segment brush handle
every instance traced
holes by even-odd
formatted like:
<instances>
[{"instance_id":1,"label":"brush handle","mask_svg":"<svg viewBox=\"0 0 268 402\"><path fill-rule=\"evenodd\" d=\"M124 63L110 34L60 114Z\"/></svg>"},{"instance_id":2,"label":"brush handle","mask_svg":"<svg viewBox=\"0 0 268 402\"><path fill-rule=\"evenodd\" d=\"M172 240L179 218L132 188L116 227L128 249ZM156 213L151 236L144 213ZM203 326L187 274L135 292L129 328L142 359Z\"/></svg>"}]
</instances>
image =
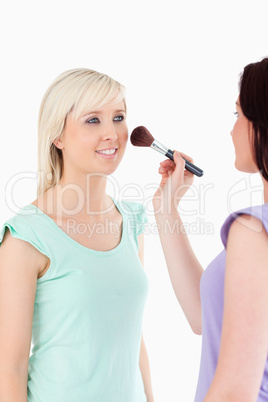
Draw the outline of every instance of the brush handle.
<instances>
[{"instance_id":1,"label":"brush handle","mask_svg":"<svg viewBox=\"0 0 268 402\"><path fill-rule=\"evenodd\" d=\"M203 176L204 173L203 170L202 170L190 162L186 160L186 159L182 157L185 161L185 168L192 173L199 177ZM172 150L168 149L167 153L164 155L166 156L172 160L174 163L174 159L173 156L174 152Z\"/></svg>"}]
</instances>

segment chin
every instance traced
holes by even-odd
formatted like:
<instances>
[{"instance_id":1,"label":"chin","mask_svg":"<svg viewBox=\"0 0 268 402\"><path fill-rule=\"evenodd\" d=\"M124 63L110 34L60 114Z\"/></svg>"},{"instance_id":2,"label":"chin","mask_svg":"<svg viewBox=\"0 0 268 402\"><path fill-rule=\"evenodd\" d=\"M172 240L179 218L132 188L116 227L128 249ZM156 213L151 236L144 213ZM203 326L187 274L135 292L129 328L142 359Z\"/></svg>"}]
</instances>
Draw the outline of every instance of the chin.
<instances>
[{"instance_id":1,"label":"chin","mask_svg":"<svg viewBox=\"0 0 268 402\"><path fill-rule=\"evenodd\" d=\"M99 173L101 173L108 176L109 175L113 174L117 169L118 168L118 164L116 164L116 165L108 167L101 169L100 169Z\"/></svg>"},{"instance_id":2,"label":"chin","mask_svg":"<svg viewBox=\"0 0 268 402\"><path fill-rule=\"evenodd\" d=\"M109 171L107 168L107 172L103 173L107 175L107 176L112 174L116 171L118 166L114 167L113 169L109 169Z\"/></svg>"},{"instance_id":3,"label":"chin","mask_svg":"<svg viewBox=\"0 0 268 402\"><path fill-rule=\"evenodd\" d=\"M254 166L251 164L241 164L241 163L239 164L236 160L235 164L235 168L239 171L246 173L255 173L259 172L255 165Z\"/></svg>"}]
</instances>

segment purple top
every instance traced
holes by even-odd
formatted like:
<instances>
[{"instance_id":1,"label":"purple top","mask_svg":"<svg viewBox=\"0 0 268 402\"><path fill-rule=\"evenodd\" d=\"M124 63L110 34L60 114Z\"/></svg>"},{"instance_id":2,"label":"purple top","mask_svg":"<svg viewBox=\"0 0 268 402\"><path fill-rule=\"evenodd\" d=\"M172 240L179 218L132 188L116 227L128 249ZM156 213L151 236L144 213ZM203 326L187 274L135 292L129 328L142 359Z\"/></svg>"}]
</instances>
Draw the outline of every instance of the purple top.
<instances>
[{"instance_id":1,"label":"purple top","mask_svg":"<svg viewBox=\"0 0 268 402\"><path fill-rule=\"evenodd\" d=\"M250 207L232 213L225 221L221 229L221 237L224 247L223 251L211 262L202 275L200 287L202 310L202 349L201 358L197 388L195 398L195 402L203 402L214 376L217 364L219 352L223 317L224 291L225 266L226 256L226 248L228 235L231 224L238 216L244 214L251 215L261 220L268 234L268 204L263 205ZM268 401L268 359L267 359L257 402L261 402Z\"/></svg>"}]
</instances>

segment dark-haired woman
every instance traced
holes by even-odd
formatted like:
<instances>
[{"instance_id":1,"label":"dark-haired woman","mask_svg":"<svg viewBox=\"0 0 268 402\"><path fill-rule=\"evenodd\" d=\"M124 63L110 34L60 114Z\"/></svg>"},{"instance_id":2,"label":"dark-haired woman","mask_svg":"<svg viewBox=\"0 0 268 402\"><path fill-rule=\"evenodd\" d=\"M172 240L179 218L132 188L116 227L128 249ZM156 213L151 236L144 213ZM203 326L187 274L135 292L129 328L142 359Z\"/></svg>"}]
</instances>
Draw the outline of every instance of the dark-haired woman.
<instances>
[{"instance_id":1,"label":"dark-haired woman","mask_svg":"<svg viewBox=\"0 0 268 402\"><path fill-rule=\"evenodd\" d=\"M237 119L231 134L235 150L235 167L240 171L250 173L258 172L261 176L263 183L264 204L257 206L251 206L230 215L222 225L221 236L224 247L222 252L214 259L204 272L191 247L186 234L182 231L177 233L164 231L168 221L172 228L175 222L179 223L177 227L182 228L182 223L177 208L180 200L193 182L193 175L184 169L185 162L181 155L193 161L184 154L175 153L175 163L169 160L162 162L158 172L162 175L162 180L154 198L154 207L162 245L174 290L193 332L202 335L202 351L199 376L195 399L195 402L243 402L268 401L268 233L268 57L259 62L247 65L241 75L239 96L236 102L236 111ZM172 199L172 206L167 202Z\"/></svg>"}]
</instances>

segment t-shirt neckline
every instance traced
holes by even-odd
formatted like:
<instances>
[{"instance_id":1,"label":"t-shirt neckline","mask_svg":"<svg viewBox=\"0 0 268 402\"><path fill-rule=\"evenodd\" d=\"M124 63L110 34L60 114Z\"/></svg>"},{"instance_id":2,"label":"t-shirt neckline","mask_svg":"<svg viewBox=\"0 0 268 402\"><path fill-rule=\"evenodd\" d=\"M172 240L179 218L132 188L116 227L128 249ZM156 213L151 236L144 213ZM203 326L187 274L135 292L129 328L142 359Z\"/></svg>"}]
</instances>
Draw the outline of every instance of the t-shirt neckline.
<instances>
[{"instance_id":1,"label":"t-shirt neckline","mask_svg":"<svg viewBox=\"0 0 268 402\"><path fill-rule=\"evenodd\" d=\"M92 249L82 245L72 238L63 230L59 227L55 221L40 209L31 203L22 208L27 209L32 207L42 216L64 237L65 237L68 242L74 246L82 251L99 256L109 256L116 253L121 250L125 243L125 236L126 238L125 229L125 218L124 214L117 201L115 201L113 197L109 195L117 209L122 217L122 230L120 243L114 248L110 250L104 251L100 251Z\"/></svg>"}]
</instances>

